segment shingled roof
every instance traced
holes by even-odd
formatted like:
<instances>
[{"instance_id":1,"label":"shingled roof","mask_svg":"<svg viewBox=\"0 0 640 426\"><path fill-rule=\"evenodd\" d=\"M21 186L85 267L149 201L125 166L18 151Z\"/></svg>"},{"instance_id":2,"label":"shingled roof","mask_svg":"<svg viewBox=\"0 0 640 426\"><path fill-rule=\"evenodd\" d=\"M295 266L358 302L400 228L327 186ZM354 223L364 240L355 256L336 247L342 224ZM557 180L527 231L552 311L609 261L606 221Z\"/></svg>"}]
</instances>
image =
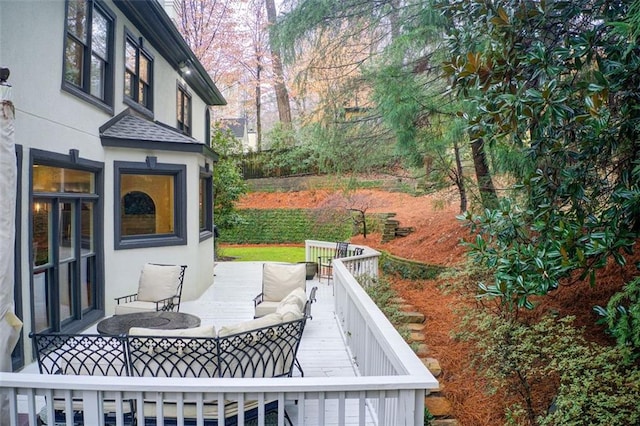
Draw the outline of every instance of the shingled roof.
<instances>
[{"instance_id":1,"label":"shingled roof","mask_svg":"<svg viewBox=\"0 0 640 426\"><path fill-rule=\"evenodd\" d=\"M99 131L102 145L105 146L144 149L150 149L185 152L200 152L204 155L217 160L217 154L208 146L191 137L180 132L176 129L162 123L150 120L136 113L130 109L126 109L100 127Z\"/></svg>"}]
</instances>

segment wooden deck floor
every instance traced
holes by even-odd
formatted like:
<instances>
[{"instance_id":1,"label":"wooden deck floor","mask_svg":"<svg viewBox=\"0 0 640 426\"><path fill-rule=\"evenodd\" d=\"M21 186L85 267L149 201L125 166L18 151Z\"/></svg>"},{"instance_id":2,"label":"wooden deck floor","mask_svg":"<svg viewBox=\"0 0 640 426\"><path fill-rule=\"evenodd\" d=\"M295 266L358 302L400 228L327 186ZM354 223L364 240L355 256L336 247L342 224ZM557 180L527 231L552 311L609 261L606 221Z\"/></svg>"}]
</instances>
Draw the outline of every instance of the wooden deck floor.
<instances>
[{"instance_id":1,"label":"wooden deck floor","mask_svg":"<svg viewBox=\"0 0 640 426\"><path fill-rule=\"evenodd\" d=\"M218 329L225 325L230 325L253 318L253 298L261 292L262 262L221 262L216 264L213 285L196 300L183 302L179 311L194 314L201 318L201 324L213 324ZM307 293L314 286L318 286L317 301L312 306L312 320L307 321L298 354L298 359L304 371L305 377L334 377L338 380L342 377L352 377L356 375L355 369L343 339L334 313L333 284L328 284L325 278L320 283L317 279L307 281ZM295 425L300 424L312 426L320 424L317 401L306 401L304 409L304 423L298 421L299 407L295 404L287 404L286 410ZM345 425L375 425L368 410L365 423L358 420L358 405L347 400L346 409L348 416ZM336 425L340 423L331 414L338 412L337 401L326 400L322 425ZM37 372L37 366L32 364L24 368L23 372ZM89 333L96 332L95 325L85 331Z\"/></svg>"},{"instance_id":2,"label":"wooden deck floor","mask_svg":"<svg viewBox=\"0 0 640 426\"><path fill-rule=\"evenodd\" d=\"M198 300L184 302L180 311L196 315L201 318L202 324L214 324L217 329L226 325L230 325L253 318L253 298L261 292L262 262L223 262L216 264L214 283ZM307 281L307 292L314 286L318 286L317 301L312 306L312 320L307 321L299 351L299 360L307 377L354 376L354 369L335 318L333 305L332 284L328 284L324 278L321 283L315 279Z\"/></svg>"},{"instance_id":3,"label":"wooden deck floor","mask_svg":"<svg viewBox=\"0 0 640 426\"><path fill-rule=\"evenodd\" d=\"M217 328L253 318L253 298L261 292L262 262L219 262L215 268L214 284L197 300L184 302L181 311L191 313L200 317L203 324L214 324ZM317 301L312 306L312 320L307 321L299 350L298 357L306 377L346 377L355 375L355 370L343 339L334 313L333 288L324 278L321 283L317 279L307 281L307 292L314 286L318 286ZM318 425L318 408L317 403L308 402L305 407L304 425ZM337 420L330 415L338 410L331 401L326 401L324 425L338 424ZM358 405L347 402L347 412L352 414L345 424L361 424L358 419ZM298 410L295 405L287 406L287 410L294 424L298 424L297 414ZM368 414L366 424L374 424Z\"/></svg>"}]
</instances>

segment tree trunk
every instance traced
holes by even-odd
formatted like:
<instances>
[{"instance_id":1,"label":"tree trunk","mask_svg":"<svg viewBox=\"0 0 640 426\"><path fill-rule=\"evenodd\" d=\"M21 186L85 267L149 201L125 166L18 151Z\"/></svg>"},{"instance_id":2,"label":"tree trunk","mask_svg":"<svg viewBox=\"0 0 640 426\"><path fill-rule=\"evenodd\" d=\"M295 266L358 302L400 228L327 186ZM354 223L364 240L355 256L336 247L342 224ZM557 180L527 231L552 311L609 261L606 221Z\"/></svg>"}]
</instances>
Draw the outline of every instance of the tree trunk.
<instances>
[{"instance_id":1,"label":"tree trunk","mask_svg":"<svg viewBox=\"0 0 640 426\"><path fill-rule=\"evenodd\" d=\"M261 72L262 68L261 57L258 51L258 49L256 46L256 59L257 63L256 70L255 95L256 117L256 148L257 152L262 151L262 134L261 111Z\"/></svg>"},{"instance_id":2,"label":"tree trunk","mask_svg":"<svg viewBox=\"0 0 640 426\"><path fill-rule=\"evenodd\" d=\"M463 213L467 211L467 198L462 165L458 143L457 141L454 141L454 149L456 168L457 170L456 175L456 179L455 183L458 188L459 193L460 197L460 213Z\"/></svg>"},{"instance_id":3,"label":"tree trunk","mask_svg":"<svg viewBox=\"0 0 640 426\"><path fill-rule=\"evenodd\" d=\"M261 88L259 80L256 84L255 91L256 115L256 149L258 152L262 151L262 134L261 111Z\"/></svg>"},{"instance_id":4,"label":"tree trunk","mask_svg":"<svg viewBox=\"0 0 640 426\"><path fill-rule=\"evenodd\" d=\"M270 45L275 82L274 84L276 93L276 97L279 115L279 119L285 129L290 129L292 120L288 92L285 83L283 68L279 52L276 49L271 36L269 42ZM270 26L275 25L277 16L274 0L266 0L267 19Z\"/></svg>"},{"instance_id":5,"label":"tree trunk","mask_svg":"<svg viewBox=\"0 0 640 426\"><path fill-rule=\"evenodd\" d=\"M497 197L496 192L488 166L484 149L484 140L481 138L477 138L471 144L473 159L479 190L481 197L483 206L486 208L493 208L497 207Z\"/></svg>"}]
</instances>

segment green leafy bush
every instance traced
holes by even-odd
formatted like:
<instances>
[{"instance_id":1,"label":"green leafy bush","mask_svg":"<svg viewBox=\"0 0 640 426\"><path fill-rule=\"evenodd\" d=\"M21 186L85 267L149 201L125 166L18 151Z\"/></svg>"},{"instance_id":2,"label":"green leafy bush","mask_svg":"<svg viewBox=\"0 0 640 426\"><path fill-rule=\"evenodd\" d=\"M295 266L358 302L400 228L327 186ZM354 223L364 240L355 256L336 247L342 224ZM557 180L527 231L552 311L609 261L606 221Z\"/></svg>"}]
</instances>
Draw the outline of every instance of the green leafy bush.
<instances>
[{"instance_id":1,"label":"green leafy bush","mask_svg":"<svg viewBox=\"0 0 640 426\"><path fill-rule=\"evenodd\" d=\"M242 221L236 209L236 204L241 196L247 192L247 185L243 179L239 163L235 155L242 150L241 143L235 138L230 130L217 126L212 130L211 146L220 156L219 160L213 168L213 182L215 194L214 201L214 216L216 225L222 229L227 229Z\"/></svg>"},{"instance_id":2,"label":"green leafy bush","mask_svg":"<svg viewBox=\"0 0 640 426\"><path fill-rule=\"evenodd\" d=\"M502 390L505 394L518 397L517 403L505 407L505 415L510 424L557 425L626 425L637 424L640 420L640 410L637 403L640 393L640 371L637 365L626 362L628 350L618 347L610 348L587 342L572 324L573 317L558 318L547 316L532 324L527 324L495 315L486 311L471 311L456 337L475 343L478 349L474 361L474 366L484 373L492 385L492 391ZM557 393L553 405L541 399L548 390L549 381L557 386Z\"/></svg>"},{"instance_id":3,"label":"green leafy bush","mask_svg":"<svg viewBox=\"0 0 640 426\"><path fill-rule=\"evenodd\" d=\"M593 309L602 317L599 322L607 326L607 330L616 340L618 344L623 347L629 347L632 352L631 354L634 359L640 357L640 276L625 285L622 291L615 294L609 301L606 308L597 306Z\"/></svg>"}]
</instances>

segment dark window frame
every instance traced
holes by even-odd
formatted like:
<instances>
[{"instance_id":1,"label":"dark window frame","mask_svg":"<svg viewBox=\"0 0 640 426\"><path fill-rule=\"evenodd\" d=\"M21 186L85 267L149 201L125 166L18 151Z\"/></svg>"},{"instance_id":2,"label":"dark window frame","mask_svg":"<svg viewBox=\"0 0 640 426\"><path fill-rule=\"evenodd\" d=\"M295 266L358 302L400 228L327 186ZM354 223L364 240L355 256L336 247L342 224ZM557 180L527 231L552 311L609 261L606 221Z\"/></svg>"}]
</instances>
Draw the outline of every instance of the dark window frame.
<instances>
[{"instance_id":1,"label":"dark window frame","mask_svg":"<svg viewBox=\"0 0 640 426\"><path fill-rule=\"evenodd\" d=\"M200 222L198 219L199 237L201 242L213 237L213 201L214 203L213 194L213 174L209 167L200 167L199 189L203 182L205 186L204 212L205 214L205 221L204 228L200 227Z\"/></svg>"},{"instance_id":2,"label":"dark window frame","mask_svg":"<svg viewBox=\"0 0 640 426\"><path fill-rule=\"evenodd\" d=\"M176 90L177 95L176 100L176 121L177 123L176 128L183 133L189 136L192 136L192 115L193 111L192 104L192 95L186 86L178 82ZM184 119L185 113L186 109L188 114L187 120Z\"/></svg>"},{"instance_id":3,"label":"dark window frame","mask_svg":"<svg viewBox=\"0 0 640 426\"><path fill-rule=\"evenodd\" d=\"M114 77L115 69L114 64L116 16L105 4L102 0L85 0L87 11L87 28L88 40L82 41L71 32L68 27L69 0L65 4L65 24L61 81L61 89L111 114L114 112ZM94 53L92 46L92 35L94 7L108 20L107 49L107 57L102 59L105 65L103 87L103 99L91 94L91 59ZM83 53L82 75L80 87L65 78L67 66L67 50L70 37L81 46Z\"/></svg>"},{"instance_id":4,"label":"dark window frame","mask_svg":"<svg viewBox=\"0 0 640 426\"><path fill-rule=\"evenodd\" d=\"M23 206L22 195L22 172L17 172L16 191L15 230L16 237L14 243L14 297L15 313L19 318L23 318L22 277L21 269L22 263L22 240L19 235L22 235L22 210ZM24 329L21 330L19 339L11 355L12 367L12 371L17 371L25 365L24 338ZM22 170L23 158L23 149L22 145L15 144L17 171Z\"/></svg>"},{"instance_id":5,"label":"dark window frame","mask_svg":"<svg viewBox=\"0 0 640 426\"><path fill-rule=\"evenodd\" d=\"M143 37L136 37L132 32L125 28L123 55L124 74L123 101L126 105L147 116L153 119L154 103L154 55L145 47L145 43ZM140 57L143 55L148 62L148 79L147 102L143 104L139 98L141 81L140 76ZM135 70L131 73L127 66L127 44L132 45L135 49L136 54L135 61ZM127 95L126 91L127 79L127 73L131 74L133 80L132 85L132 96Z\"/></svg>"},{"instance_id":6,"label":"dark window frame","mask_svg":"<svg viewBox=\"0 0 640 426\"><path fill-rule=\"evenodd\" d=\"M187 188L186 183L186 165L178 164L143 162L135 162L115 161L114 166L114 250L183 245L187 245L187 213L186 194ZM122 236L121 197L121 174L155 175L174 176L174 232L170 234L138 235L134 236Z\"/></svg>"},{"instance_id":7,"label":"dark window frame","mask_svg":"<svg viewBox=\"0 0 640 426\"><path fill-rule=\"evenodd\" d=\"M211 147L211 114L209 106L205 106L205 141L204 141L206 146Z\"/></svg>"},{"instance_id":8,"label":"dark window frame","mask_svg":"<svg viewBox=\"0 0 640 426\"><path fill-rule=\"evenodd\" d=\"M100 318L104 317L105 296L104 265L104 252L102 248L104 244L104 163L79 157L77 150L71 150L68 155L41 150L33 148L29 152L29 215L28 220L29 224L29 240L33 241L33 198L43 199L72 200L93 200L95 210L95 221L94 225L95 235L94 243L96 248L95 253L96 270L95 275L95 309L80 312L81 318L66 324L58 324L59 313L53 315L53 331L58 331L74 333L85 329ZM35 164L64 168L69 168L91 172L95 174L94 193L64 193L56 192L50 193L33 191L33 168ZM32 262L29 262L30 274L29 291L32 296L34 291L33 275L35 267ZM34 258L33 248L29 244L29 260ZM36 323L32 305L31 320L33 328ZM78 299L74 299L75 303L79 303Z\"/></svg>"}]
</instances>

